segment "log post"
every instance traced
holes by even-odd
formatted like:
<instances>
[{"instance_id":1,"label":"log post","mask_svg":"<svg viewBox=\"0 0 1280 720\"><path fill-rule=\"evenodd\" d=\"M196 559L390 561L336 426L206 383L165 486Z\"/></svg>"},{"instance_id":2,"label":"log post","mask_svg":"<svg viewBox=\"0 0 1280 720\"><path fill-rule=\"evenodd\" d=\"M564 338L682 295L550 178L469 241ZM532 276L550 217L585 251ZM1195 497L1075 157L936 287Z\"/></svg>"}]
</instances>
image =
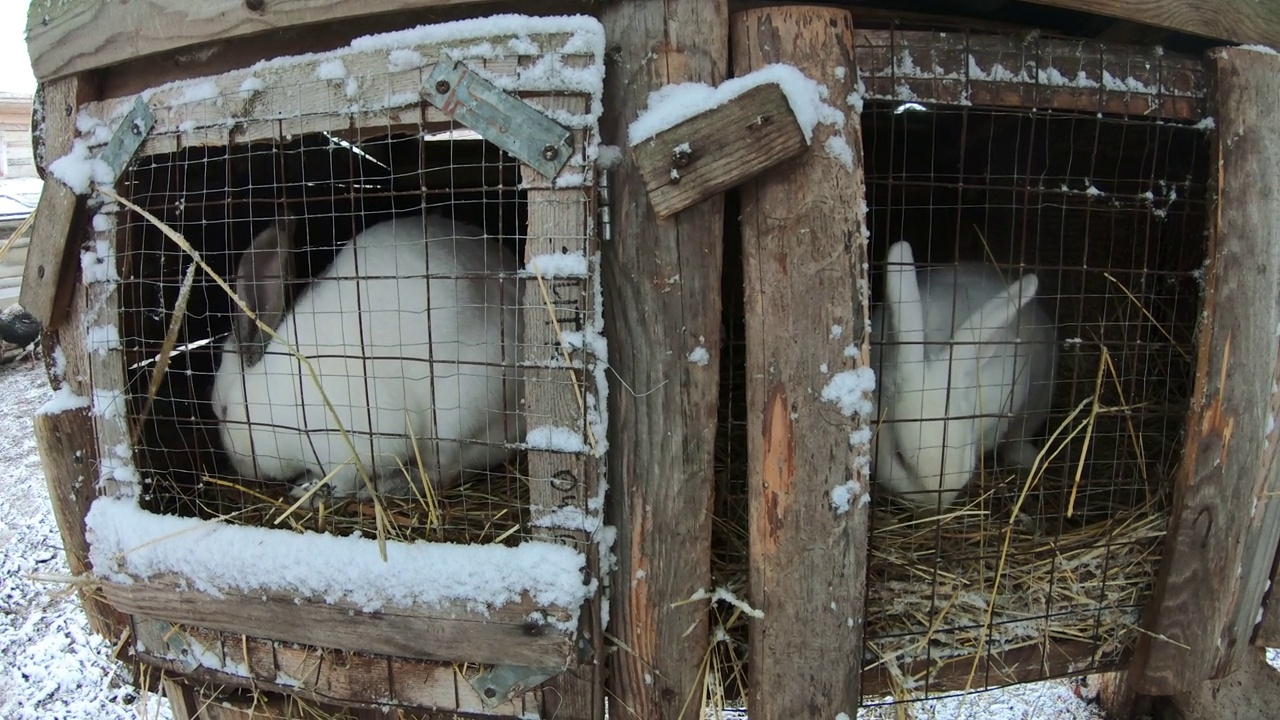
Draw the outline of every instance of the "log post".
<instances>
[{"instance_id":1,"label":"log post","mask_svg":"<svg viewBox=\"0 0 1280 720\"><path fill-rule=\"evenodd\" d=\"M1277 464L1280 436L1274 425L1280 402L1276 384L1280 376L1280 224L1280 169L1274 160L1280 149L1280 128L1273 120L1280 112L1280 57L1247 49L1223 48L1210 52L1207 65L1216 130L1214 137L1216 200L1210 211L1204 303L1199 331L1196 379L1188 418L1185 456L1174 485L1173 504L1161 567L1134 657L1135 688L1144 694L1171 695L1232 672L1253 635L1280 538L1280 468Z\"/></svg>"},{"instance_id":2,"label":"log post","mask_svg":"<svg viewBox=\"0 0 1280 720\"><path fill-rule=\"evenodd\" d=\"M610 523L617 527L617 569L612 581L613 603L609 630L618 644L611 656L611 714L618 718L679 718L687 700L696 711L703 681L701 668L709 643L707 606L703 603L676 603L709 586L714 447L719 389L723 199L718 194L666 221L656 220L643 181L629 153L624 154L611 179L612 239L603 244L602 270L611 367L618 380L610 394L608 471ZM612 61L606 76L603 140L625 148L628 126L646 106L649 93L665 84L694 81L716 85L724 79L728 53L726 0L615 0L604 5L602 18ZM709 361L700 365L687 358L698 346L706 349Z\"/></svg>"},{"instance_id":3,"label":"log post","mask_svg":"<svg viewBox=\"0 0 1280 720\"><path fill-rule=\"evenodd\" d=\"M853 717L859 703L869 507L861 501L870 481L849 443L854 421L819 394L835 375L866 363L867 306L865 272L867 253L859 115L845 101L855 87L854 34L851 13L834 7L792 6L754 9L733 15L731 50L736 76L772 63L789 63L830 90L827 100L845 118L842 135L851 149L851 166L824 144L834 130L820 125L806 154L743 186L741 194L746 320L751 603L764 617L752 619L750 629L750 714L761 719ZM836 500L841 487L855 499L841 511Z\"/></svg>"}]
</instances>

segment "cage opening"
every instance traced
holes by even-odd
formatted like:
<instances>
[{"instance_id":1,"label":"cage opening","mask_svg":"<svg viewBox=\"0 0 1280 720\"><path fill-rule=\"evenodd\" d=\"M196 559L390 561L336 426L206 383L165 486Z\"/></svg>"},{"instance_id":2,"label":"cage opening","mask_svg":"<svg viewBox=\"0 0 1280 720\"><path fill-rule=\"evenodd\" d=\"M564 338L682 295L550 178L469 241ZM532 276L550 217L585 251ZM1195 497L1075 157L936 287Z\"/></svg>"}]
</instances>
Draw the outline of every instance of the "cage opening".
<instances>
[{"instance_id":1,"label":"cage opening","mask_svg":"<svg viewBox=\"0 0 1280 720\"><path fill-rule=\"evenodd\" d=\"M874 481L863 672L864 705L943 697L960 691L1118 669L1127 661L1158 566L1172 478L1180 460L1194 365L1194 346L1203 280L1209 148L1206 133L1188 123L1092 113L931 105L900 112L901 102L867 101L862 113L873 307L885 297L886 250L899 239L910 243L917 268L949 268L959 261L980 261L1010 282L1031 272L1039 279L1036 295L1055 328L1056 361L1048 418L1031 439L1042 464L1031 474L979 452L973 476L953 506L924 512ZM741 252L736 224L727 227L724 283L725 333L717 458L714 572L718 584L745 589L747 584L746 421ZM718 644L732 655L716 677L733 704L745 703L747 621L739 615Z\"/></svg>"},{"instance_id":2,"label":"cage opening","mask_svg":"<svg viewBox=\"0 0 1280 720\"><path fill-rule=\"evenodd\" d=\"M288 294L287 311L291 313L357 235L384 222L411 223L418 214L441 217L447 227L473 226L517 258L522 257L529 212L519 162L466 128L422 124L348 133L314 132L237 145L184 147L174 152L140 157L127 171L121 184L123 194L183 235L218 275L234 285L238 262L253 240L286 212L296 220L291 258L296 278ZM185 299L182 282L193 260L152 224L133 212L121 211L117 217L121 287L121 334L127 374L128 418L143 487L143 507L152 511L267 526L293 502L289 482L253 481L235 470L220 434L210 394L237 311L229 294L202 271ZM390 511L392 539L516 543L532 534L528 524L528 490L523 480L524 451L486 470L468 470L457 485L426 499L420 491L382 500ZM358 258L355 269L362 282L385 279L407 294L416 282L444 288L481 278L514 288L515 268L485 266L481 272L450 272L448 268L398 268L394 274L360 272ZM368 503L336 500L321 512L294 512L288 523L291 527L342 534L374 532L373 508ZM365 347L360 362L402 362L395 347L380 347L370 331L382 319L357 323ZM186 310L153 398L149 396L176 306ZM456 360L458 381L496 366L516 366L516 358L503 357L500 362ZM369 442L394 434L371 421L351 430L352 442ZM342 310L360 313L363 296L342 298ZM423 459L412 456L399 459L411 478ZM458 297L459 313L484 300ZM447 243L480 242L461 231ZM513 374L502 377L503 386L521 381ZM323 363L333 359L318 352L311 362ZM437 397L451 392L437 379ZM560 313L576 317L580 310L566 307ZM517 295L516 324L524 300ZM443 401L433 415L451 410Z\"/></svg>"}]
</instances>

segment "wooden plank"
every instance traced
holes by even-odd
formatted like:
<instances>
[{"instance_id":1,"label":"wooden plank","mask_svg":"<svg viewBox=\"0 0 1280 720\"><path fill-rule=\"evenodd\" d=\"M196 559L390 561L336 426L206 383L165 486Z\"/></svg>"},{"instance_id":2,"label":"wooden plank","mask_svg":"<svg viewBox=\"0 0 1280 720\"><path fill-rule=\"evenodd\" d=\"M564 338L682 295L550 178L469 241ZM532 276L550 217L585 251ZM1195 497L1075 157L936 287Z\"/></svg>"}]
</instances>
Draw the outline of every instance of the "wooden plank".
<instances>
[{"instance_id":1,"label":"wooden plank","mask_svg":"<svg viewBox=\"0 0 1280 720\"><path fill-rule=\"evenodd\" d=\"M689 119L630 148L657 216L663 219L739 184L780 163L800 155L808 148L804 135L785 95L778 85L767 84L752 89L718 107Z\"/></svg>"},{"instance_id":2,"label":"wooden plank","mask_svg":"<svg viewBox=\"0 0 1280 720\"><path fill-rule=\"evenodd\" d=\"M386 608L367 613L350 603L301 602L291 595L268 593L222 598L183 588L177 579L126 584L102 582L102 594L111 605L125 613L199 627L330 648L410 658L563 668L573 652L572 637L546 624L532 624L527 617L537 610L565 622L570 614L562 608L540 606L527 599L493 609L487 614L471 610L463 603L436 608Z\"/></svg>"},{"instance_id":3,"label":"wooden plank","mask_svg":"<svg viewBox=\"0 0 1280 720\"><path fill-rule=\"evenodd\" d=\"M1273 160L1280 147L1280 129L1271 121L1280 110L1280 56L1245 50L1221 49L1210 54L1210 71L1214 81L1216 177L1216 208L1210 208L1204 305L1198 336L1197 370L1182 466L1175 479L1173 507L1160 570L1144 622L1135 657L1136 689L1144 694L1169 695L1231 671L1252 636L1280 537L1280 474L1276 465L1279 436L1274 430L1280 362L1280 275L1280 221L1273 212L1280 202L1280 171Z\"/></svg>"},{"instance_id":4,"label":"wooden plank","mask_svg":"<svg viewBox=\"0 0 1280 720\"><path fill-rule=\"evenodd\" d=\"M1115 43L968 32L943 32L892 30L859 30L857 34L857 60L865 88L864 99L896 101L916 101L943 105L1033 108L1140 115L1187 121L1203 118L1203 64L1199 58Z\"/></svg>"},{"instance_id":5,"label":"wooden plank","mask_svg":"<svg viewBox=\"0 0 1280 720\"><path fill-rule=\"evenodd\" d=\"M1259 43L1280 47L1280 4L1253 0L1028 0L1034 4L1056 7L1133 21L1141 24L1165 28L1195 35L1238 43Z\"/></svg>"},{"instance_id":6,"label":"wooden plank","mask_svg":"<svg viewBox=\"0 0 1280 720\"><path fill-rule=\"evenodd\" d=\"M721 339L721 266L724 214L722 197L713 197L667 221L656 220L635 163L626 153L611 174L611 237L603 257L606 326L611 336L610 366L618 381L610 398L608 474L610 513L618 533L610 630L622 649L611 654L611 705L620 718L679 718L687 701L702 692L702 666L709 644L708 612L704 603L677 603L710 585L711 515ZM626 145L627 127L647 105L648 93L666 84L691 81L717 85L726 77L728 58L728 19L726 3L701 0L637 0L604 4L603 21L614 61L605 77L603 140L622 147ZM700 346L709 353L706 365L689 362L688 354Z\"/></svg>"},{"instance_id":7,"label":"wooden plank","mask_svg":"<svg viewBox=\"0 0 1280 720\"><path fill-rule=\"evenodd\" d=\"M54 414L36 414L33 419L35 437L54 515L58 526L69 569L73 576L86 577L92 572L84 520L90 506L97 495L96 488L98 449L94 440L94 424L88 407ZM118 640L127 624L127 619L97 595L85 588L78 588L78 594L91 628L110 641Z\"/></svg>"},{"instance_id":8,"label":"wooden plank","mask_svg":"<svg viewBox=\"0 0 1280 720\"><path fill-rule=\"evenodd\" d=\"M174 720L200 720L200 705L195 693L190 686L183 684L171 679L166 678L161 681L162 687L169 702L170 710Z\"/></svg>"},{"instance_id":9,"label":"wooden plank","mask_svg":"<svg viewBox=\"0 0 1280 720\"><path fill-rule=\"evenodd\" d=\"M957 657L944 660L922 660L901 669L907 677L916 678L932 695L962 691L968 688L1000 687L1052 678L1095 673L1106 670L1106 666L1099 664L1096 656L1098 648L1093 642L1051 640L1046 643L986 654L979 659L975 673L972 657ZM889 671L881 665L862 672L862 693L867 699L889 695L895 691L894 679Z\"/></svg>"},{"instance_id":10,"label":"wooden plank","mask_svg":"<svg viewBox=\"0 0 1280 720\"><path fill-rule=\"evenodd\" d=\"M865 362L867 307L865 205L859 115L845 104L856 83L853 18L847 10L814 5L755 9L733 15L732 52L736 76L772 63L789 63L831 90L828 100L847 118L841 133L851 147L854 165L847 166L829 152L816 152L741 187L742 238L745 285L750 588L752 606L764 613L750 621L748 706L753 719L854 716L859 706L869 507L855 498L870 487L865 465L860 469L848 442L855 423L868 418L845 418L834 404L819 399L817 393L832 377ZM836 487L853 483L855 501L842 512L833 508ZM821 147L834 131L826 125L815 130L814 144ZM850 359L843 350L851 342L862 348L864 356ZM850 337L834 338L832 326L850 328ZM796 668L809 668L799 683Z\"/></svg>"},{"instance_id":11,"label":"wooden plank","mask_svg":"<svg viewBox=\"0 0 1280 720\"><path fill-rule=\"evenodd\" d=\"M20 304L41 321L46 331L56 330L63 322L77 274L81 234L84 230L84 198L78 196L62 182L50 177L44 185L33 222L31 244L28 252L19 299ZM52 162L70 151L76 134L75 123L77 108L88 96L87 90L77 77L70 77L45 84L43 88L44 123L40 133L45 161Z\"/></svg>"},{"instance_id":12,"label":"wooden plank","mask_svg":"<svg viewBox=\"0 0 1280 720\"><path fill-rule=\"evenodd\" d=\"M189 682L288 694L312 702L368 709L393 708L393 714L407 707L505 717L522 716L537 706L537 691L487 709L479 695L451 664L323 650L235 635L225 635L212 631L138 618L135 647L138 656L150 665L185 678ZM242 659L246 651L252 655L275 655L277 668L268 675L255 677Z\"/></svg>"},{"instance_id":13,"label":"wooden plank","mask_svg":"<svg viewBox=\"0 0 1280 720\"><path fill-rule=\"evenodd\" d=\"M1256 646L1265 647L1280 647L1280 551L1279 549L1273 567L1269 586L1264 599L1262 620L1256 630L1253 642Z\"/></svg>"},{"instance_id":14,"label":"wooden plank","mask_svg":"<svg viewBox=\"0 0 1280 720\"><path fill-rule=\"evenodd\" d=\"M106 67L123 61L216 40L242 38L280 28L294 28L408 10L468 4L484 6L487 0L369 0L359 3L335 3L328 0L205 0L201 2L172 3L159 0L133 0L129 3L106 0L32 0L27 21L27 42L34 75L42 81L84 71Z\"/></svg>"}]
</instances>

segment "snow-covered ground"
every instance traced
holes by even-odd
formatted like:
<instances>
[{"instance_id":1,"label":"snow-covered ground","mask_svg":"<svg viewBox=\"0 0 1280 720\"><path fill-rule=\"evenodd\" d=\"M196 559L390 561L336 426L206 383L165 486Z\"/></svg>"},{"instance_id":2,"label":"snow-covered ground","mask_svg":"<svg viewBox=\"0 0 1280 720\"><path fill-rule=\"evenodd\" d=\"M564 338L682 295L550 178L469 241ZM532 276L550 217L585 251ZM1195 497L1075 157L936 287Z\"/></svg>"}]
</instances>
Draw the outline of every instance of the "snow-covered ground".
<instances>
[{"instance_id":1,"label":"snow-covered ground","mask_svg":"<svg viewBox=\"0 0 1280 720\"><path fill-rule=\"evenodd\" d=\"M7 469L0 477L0 603L0 718L7 720L124 720L128 719L169 720L171 716L166 701L153 695L144 701L119 677L120 667L109 659L110 647L89 629L76 599L61 585L33 580L31 576L64 576L68 573L32 433L32 415L51 395L42 368L25 362L0 369L0 467ZM1104 715L1080 695L1075 681L1065 679L915 704L916 717L937 719L1028 720L1040 718L1067 720L1100 720ZM893 708L866 708L857 714L860 720L896 717ZM1280 668L1280 651L1271 650L1268 659Z\"/></svg>"},{"instance_id":2,"label":"snow-covered ground","mask_svg":"<svg viewBox=\"0 0 1280 720\"><path fill-rule=\"evenodd\" d=\"M107 720L139 718L158 720L171 718L166 702L152 695L146 708L139 702L137 693L119 678L121 667L109 659L111 648L90 629L75 597L63 585L33 580L32 575L65 576L69 573L51 508L32 429L32 414L52 395L41 367L24 361L17 366L0 367L0 466L6 470L0 476L0 645L0 718L7 720Z\"/></svg>"}]
</instances>

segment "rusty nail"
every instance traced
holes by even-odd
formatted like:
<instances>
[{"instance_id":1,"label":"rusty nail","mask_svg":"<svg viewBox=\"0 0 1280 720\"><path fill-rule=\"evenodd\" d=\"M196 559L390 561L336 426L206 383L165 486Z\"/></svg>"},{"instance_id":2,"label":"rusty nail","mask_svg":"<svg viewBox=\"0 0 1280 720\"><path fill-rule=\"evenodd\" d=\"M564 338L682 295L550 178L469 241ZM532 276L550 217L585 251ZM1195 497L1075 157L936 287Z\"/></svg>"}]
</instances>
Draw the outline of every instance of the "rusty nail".
<instances>
[{"instance_id":1,"label":"rusty nail","mask_svg":"<svg viewBox=\"0 0 1280 720\"><path fill-rule=\"evenodd\" d=\"M440 80L436 82L435 87L436 92L440 94L444 94L448 93L451 88L450 83L446 80Z\"/></svg>"},{"instance_id":2,"label":"rusty nail","mask_svg":"<svg viewBox=\"0 0 1280 720\"><path fill-rule=\"evenodd\" d=\"M541 156L546 160L553 161L558 157L559 151L554 145L547 144L542 150Z\"/></svg>"}]
</instances>

